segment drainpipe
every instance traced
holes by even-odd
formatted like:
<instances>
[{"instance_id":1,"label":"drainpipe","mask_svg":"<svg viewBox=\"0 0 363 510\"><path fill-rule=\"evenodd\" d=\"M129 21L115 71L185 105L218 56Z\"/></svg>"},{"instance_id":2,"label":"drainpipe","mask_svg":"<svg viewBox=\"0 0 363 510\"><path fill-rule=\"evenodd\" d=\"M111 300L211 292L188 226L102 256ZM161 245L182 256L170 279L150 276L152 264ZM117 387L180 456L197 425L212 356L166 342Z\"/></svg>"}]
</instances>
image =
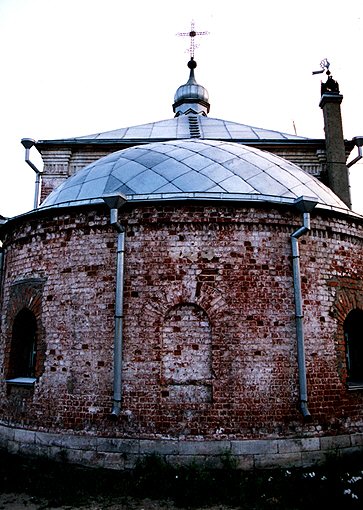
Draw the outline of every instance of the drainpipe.
<instances>
[{"instance_id":1,"label":"drainpipe","mask_svg":"<svg viewBox=\"0 0 363 510\"><path fill-rule=\"evenodd\" d=\"M110 208L110 223L115 228L118 233L117 238L116 277L115 304L114 327L114 342L113 363L114 367L113 374L113 402L111 416L116 419L119 415L121 410L122 390L122 357L123 335L123 302L124 294L123 290L124 276L124 259L125 237L125 227L118 222L118 210L126 201L126 196L119 194L117 195L106 195L102 197L104 201Z\"/></svg>"},{"instance_id":2,"label":"drainpipe","mask_svg":"<svg viewBox=\"0 0 363 510\"><path fill-rule=\"evenodd\" d=\"M355 164L361 159L362 159L362 154L363 138L362 136L359 136L355 137L351 140L354 142L358 149L358 155L351 161L347 164L348 169L349 168Z\"/></svg>"},{"instance_id":3,"label":"drainpipe","mask_svg":"<svg viewBox=\"0 0 363 510\"><path fill-rule=\"evenodd\" d=\"M2 246L0 241L0 301L1 303L2 295L3 283L4 265L4 258L5 260L4 250Z\"/></svg>"},{"instance_id":4,"label":"drainpipe","mask_svg":"<svg viewBox=\"0 0 363 510\"><path fill-rule=\"evenodd\" d=\"M30 138L22 138L21 142L25 149L25 162L35 171L36 175L35 189L34 196L34 209L38 208L40 200L41 178L41 172L31 161L29 155L31 147L35 144L35 140Z\"/></svg>"},{"instance_id":5,"label":"drainpipe","mask_svg":"<svg viewBox=\"0 0 363 510\"><path fill-rule=\"evenodd\" d=\"M0 304L2 300L3 280L3 279L5 271L4 269L5 265L5 250L3 246L2 239L1 237L0 240ZM0 225L5 224L7 220L3 217L0 214Z\"/></svg>"},{"instance_id":6,"label":"drainpipe","mask_svg":"<svg viewBox=\"0 0 363 510\"><path fill-rule=\"evenodd\" d=\"M291 238L293 262L293 276L295 304L295 317L297 341L297 352L299 383L299 393L300 409L305 421L311 421L311 416L308 406L305 355L304 334L303 314L302 303L301 280L300 267L299 238L305 234L310 230L310 213L317 204L316 200L304 197L300 197L294 201L296 206L303 214L303 225L291 234Z\"/></svg>"}]
</instances>

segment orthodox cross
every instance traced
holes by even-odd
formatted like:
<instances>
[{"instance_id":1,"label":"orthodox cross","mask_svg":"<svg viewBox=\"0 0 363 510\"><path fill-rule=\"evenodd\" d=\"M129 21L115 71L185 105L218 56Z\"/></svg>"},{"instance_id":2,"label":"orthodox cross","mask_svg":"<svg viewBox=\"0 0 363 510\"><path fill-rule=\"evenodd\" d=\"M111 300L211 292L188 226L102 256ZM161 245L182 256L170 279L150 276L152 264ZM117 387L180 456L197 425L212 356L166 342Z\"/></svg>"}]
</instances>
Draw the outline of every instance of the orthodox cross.
<instances>
[{"instance_id":1,"label":"orthodox cross","mask_svg":"<svg viewBox=\"0 0 363 510\"><path fill-rule=\"evenodd\" d=\"M193 20L191 23L191 30L188 32L180 32L176 34L179 36L185 36L190 37L190 47L189 49L190 57L194 59L194 54L196 46L194 40L196 36L205 35L209 35L209 32L205 31L195 31L195 24Z\"/></svg>"}]
</instances>

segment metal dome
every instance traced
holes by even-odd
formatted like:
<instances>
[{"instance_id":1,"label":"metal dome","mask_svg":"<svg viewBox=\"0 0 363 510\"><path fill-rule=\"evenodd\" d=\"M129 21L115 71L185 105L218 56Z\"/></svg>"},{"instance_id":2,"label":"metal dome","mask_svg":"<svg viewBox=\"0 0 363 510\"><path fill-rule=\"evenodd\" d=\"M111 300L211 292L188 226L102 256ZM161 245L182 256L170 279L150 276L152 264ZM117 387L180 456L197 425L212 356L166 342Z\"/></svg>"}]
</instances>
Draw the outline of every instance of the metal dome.
<instances>
[{"instance_id":1,"label":"metal dome","mask_svg":"<svg viewBox=\"0 0 363 510\"><path fill-rule=\"evenodd\" d=\"M262 201L292 204L297 197L304 196L314 197L320 206L341 209L348 212L348 208L329 188L294 164L270 153L236 143L211 140L189 139L154 143L136 146L112 153L87 166L69 178L49 195L40 207L45 208L63 207L102 202L102 195L120 192L127 196L128 201L135 202L177 200L228 200L253 202Z\"/></svg>"},{"instance_id":2,"label":"metal dome","mask_svg":"<svg viewBox=\"0 0 363 510\"><path fill-rule=\"evenodd\" d=\"M194 77L191 72L191 77L186 84L181 85L177 90L174 97L174 103L188 99L194 99L201 100L207 102L209 101L209 95L207 89L203 86L197 83Z\"/></svg>"},{"instance_id":3,"label":"metal dome","mask_svg":"<svg viewBox=\"0 0 363 510\"><path fill-rule=\"evenodd\" d=\"M197 65L196 61L191 56L191 60L187 63L190 70L190 75L187 83L179 87L176 92L174 98L173 110L177 116L191 112L206 115L209 111L210 107L209 102L209 95L207 89L198 83L195 78L194 71Z\"/></svg>"}]
</instances>

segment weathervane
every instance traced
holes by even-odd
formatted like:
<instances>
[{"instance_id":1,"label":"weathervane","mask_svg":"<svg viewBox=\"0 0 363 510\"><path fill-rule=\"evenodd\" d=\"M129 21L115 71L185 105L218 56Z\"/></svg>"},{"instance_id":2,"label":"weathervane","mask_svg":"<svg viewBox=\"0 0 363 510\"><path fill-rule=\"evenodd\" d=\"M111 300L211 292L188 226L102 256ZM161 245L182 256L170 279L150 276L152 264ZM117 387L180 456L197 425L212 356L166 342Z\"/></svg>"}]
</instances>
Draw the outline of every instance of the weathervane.
<instances>
[{"instance_id":1,"label":"weathervane","mask_svg":"<svg viewBox=\"0 0 363 510\"><path fill-rule=\"evenodd\" d=\"M325 73L324 72L325 70L328 77L327 81L325 83L321 82L321 95L326 94L340 94L338 81L334 80L329 69L330 65L329 61L325 58L320 63L320 67L323 68L319 71L313 71L312 73L313 75Z\"/></svg>"},{"instance_id":2,"label":"weathervane","mask_svg":"<svg viewBox=\"0 0 363 510\"><path fill-rule=\"evenodd\" d=\"M176 34L179 36L185 36L190 37L190 46L189 50L190 56L194 60L194 56L195 48L199 46L197 45L196 45L194 40L196 36L207 35L209 35L209 32L205 31L195 31L195 24L193 20L192 19L191 26L191 30L188 32L180 32Z\"/></svg>"},{"instance_id":3,"label":"weathervane","mask_svg":"<svg viewBox=\"0 0 363 510\"><path fill-rule=\"evenodd\" d=\"M329 75L331 74L329 70L330 64L326 58L320 62L320 66L322 69L318 71L313 71L312 73L313 75L325 73L324 72L326 69L326 74Z\"/></svg>"}]
</instances>

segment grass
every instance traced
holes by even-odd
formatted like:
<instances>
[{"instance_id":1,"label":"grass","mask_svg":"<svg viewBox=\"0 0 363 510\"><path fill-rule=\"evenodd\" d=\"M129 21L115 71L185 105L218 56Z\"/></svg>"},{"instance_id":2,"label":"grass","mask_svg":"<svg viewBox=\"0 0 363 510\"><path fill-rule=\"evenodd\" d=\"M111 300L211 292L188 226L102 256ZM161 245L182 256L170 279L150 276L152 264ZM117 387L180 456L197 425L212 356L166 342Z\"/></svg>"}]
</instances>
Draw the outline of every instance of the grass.
<instances>
[{"instance_id":1,"label":"grass","mask_svg":"<svg viewBox=\"0 0 363 510\"><path fill-rule=\"evenodd\" d=\"M0 468L1 472L0 487L1 493L24 493L47 502L48 507L67 506L88 506L91 501L97 501L106 508L109 504L124 504L131 499L142 499L146 498L162 501L170 500L177 507L191 508L219 505L254 510L262 510L274 508L281 510L292 510L337 507L348 509L363 508L363 458L341 462L336 461L314 469L292 469L245 472L237 471L232 460L226 457L223 469L217 470L206 469L196 463L181 467L172 466L156 455L147 456L133 471L121 472L112 470L92 469L41 459L33 459L10 454L0 451Z\"/></svg>"}]
</instances>

